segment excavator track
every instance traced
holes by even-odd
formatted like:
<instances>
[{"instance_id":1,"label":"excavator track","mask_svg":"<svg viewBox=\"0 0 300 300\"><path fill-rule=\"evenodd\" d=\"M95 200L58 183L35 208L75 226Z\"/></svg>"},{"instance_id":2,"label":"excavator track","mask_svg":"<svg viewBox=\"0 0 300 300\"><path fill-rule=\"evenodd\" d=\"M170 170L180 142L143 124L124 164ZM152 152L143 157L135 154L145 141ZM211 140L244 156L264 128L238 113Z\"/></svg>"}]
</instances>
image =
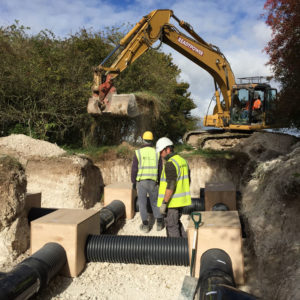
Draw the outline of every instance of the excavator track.
<instances>
[{"instance_id":1,"label":"excavator track","mask_svg":"<svg viewBox=\"0 0 300 300\"><path fill-rule=\"evenodd\" d=\"M183 137L183 141L187 144L188 144L196 148L203 148L206 142L206 141L210 140L231 139L235 138L233 139L247 138L251 136L252 132L233 132L222 130L215 129L217 130L211 129L213 130L202 130L190 131L186 133Z\"/></svg>"}]
</instances>

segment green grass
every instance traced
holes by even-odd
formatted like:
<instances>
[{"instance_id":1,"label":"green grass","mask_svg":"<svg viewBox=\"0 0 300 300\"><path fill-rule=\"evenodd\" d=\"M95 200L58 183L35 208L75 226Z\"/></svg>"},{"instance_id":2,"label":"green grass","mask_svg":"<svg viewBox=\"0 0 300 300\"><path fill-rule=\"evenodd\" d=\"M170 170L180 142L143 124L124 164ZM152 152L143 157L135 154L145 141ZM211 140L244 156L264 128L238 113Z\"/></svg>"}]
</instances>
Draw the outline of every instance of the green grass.
<instances>
[{"instance_id":1,"label":"green grass","mask_svg":"<svg viewBox=\"0 0 300 300\"><path fill-rule=\"evenodd\" d=\"M194 151L194 148L191 146L187 144L177 144L179 145L175 145L174 150L174 151L178 153L183 152L187 152L185 151L189 152Z\"/></svg>"},{"instance_id":2,"label":"green grass","mask_svg":"<svg viewBox=\"0 0 300 300\"><path fill-rule=\"evenodd\" d=\"M139 148L139 146L133 146L126 143L119 145L95 147L81 148L76 148L62 147L69 155L78 154L83 154L90 158L94 161L104 160L125 159L129 159L131 160L134 154L134 150ZM185 144L179 144L174 146L174 151L179 154L186 158L190 157L199 156L210 159L216 158L233 159L235 155L229 151L222 151L207 149L199 149L195 150L192 146Z\"/></svg>"},{"instance_id":3,"label":"green grass","mask_svg":"<svg viewBox=\"0 0 300 300\"><path fill-rule=\"evenodd\" d=\"M209 149L198 149L188 153L183 153L181 154L185 157L198 156L211 159L216 158L233 159L234 158L234 154L232 152L228 151L221 151Z\"/></svg>"}]
</instances>

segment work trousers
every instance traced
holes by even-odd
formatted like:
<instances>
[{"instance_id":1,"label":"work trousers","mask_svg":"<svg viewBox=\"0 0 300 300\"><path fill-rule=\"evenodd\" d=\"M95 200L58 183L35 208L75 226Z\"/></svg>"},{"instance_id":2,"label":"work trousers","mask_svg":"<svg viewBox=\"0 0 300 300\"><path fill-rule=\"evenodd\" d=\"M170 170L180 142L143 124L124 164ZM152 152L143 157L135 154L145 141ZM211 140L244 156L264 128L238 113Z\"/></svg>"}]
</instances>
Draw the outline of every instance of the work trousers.
<instances>
[{"instance_id":1,"label":"work trousers","mask_svg":"<svg viewBox=\"0 0 300 300\"><path fill-rule=\"evenodd\" d=\"M152 209L153 214L155 219L160 218L162 218L158 207L157 206L158 190L158 186L156 182L152 180L142 180L137 182L137 193L139 204L139 210L141 217L142 221L147 221L148 219L147 204L147 196L149 195L150 204Z\"/></svg>"},{"instance_id":2,"label":"work trousers","mask_svg":"<svg viewBox=\"0 0 300 300\"><path fill-rule=\"evenodd\" d=\"M169 208L167 209L167 213L164 220L165 222L166 227L167 237L182 237L186 239L187 235L184 229L183 225L180 220L182 213L183 208L181 207L179 208Z\"/></svg>"}]
</instances>

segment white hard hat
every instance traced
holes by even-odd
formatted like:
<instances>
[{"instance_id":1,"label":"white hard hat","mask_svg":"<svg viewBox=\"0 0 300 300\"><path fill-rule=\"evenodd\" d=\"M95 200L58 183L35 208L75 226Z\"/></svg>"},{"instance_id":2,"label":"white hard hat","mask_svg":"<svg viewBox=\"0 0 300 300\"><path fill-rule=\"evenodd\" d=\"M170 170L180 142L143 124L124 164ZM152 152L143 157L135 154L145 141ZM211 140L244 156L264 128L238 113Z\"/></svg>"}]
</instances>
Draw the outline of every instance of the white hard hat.
<instances>
[{"instance_id":1,"label":"white hard hat","mask_svg":"<svg viewBox=\"0 0 300 300\"><path fill-rule=\"evenodd\" d=\"M166 137L163 137L159 139L156 144L156 152L158 152L158 153L165 149L166 147L174 145L173 144L173 143L170 139Z\"/></svg>"}]
</instances>

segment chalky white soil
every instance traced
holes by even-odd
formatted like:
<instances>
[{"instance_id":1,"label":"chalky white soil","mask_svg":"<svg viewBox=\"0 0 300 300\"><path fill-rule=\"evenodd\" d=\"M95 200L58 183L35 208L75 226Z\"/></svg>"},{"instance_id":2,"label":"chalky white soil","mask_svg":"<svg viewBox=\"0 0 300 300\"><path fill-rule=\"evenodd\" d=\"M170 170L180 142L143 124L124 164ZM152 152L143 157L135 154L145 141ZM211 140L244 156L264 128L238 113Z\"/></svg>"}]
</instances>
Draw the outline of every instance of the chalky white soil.
<instances>
[{"instance_id":1,"label":"chalky white soil","mask_svg":"<svg viewBox=\"0 0 300 300\"><path fill-rule=\"evenodd\" d=\"M15 154L18 154L23 157L33 156L50 157L62 155L66 153L65 151L55 144L50 143L46 141L38 140L22 134L13 134L6 137L0 137L0 150L7 150L15 152Z\"/></svg>"}]
</instances>

